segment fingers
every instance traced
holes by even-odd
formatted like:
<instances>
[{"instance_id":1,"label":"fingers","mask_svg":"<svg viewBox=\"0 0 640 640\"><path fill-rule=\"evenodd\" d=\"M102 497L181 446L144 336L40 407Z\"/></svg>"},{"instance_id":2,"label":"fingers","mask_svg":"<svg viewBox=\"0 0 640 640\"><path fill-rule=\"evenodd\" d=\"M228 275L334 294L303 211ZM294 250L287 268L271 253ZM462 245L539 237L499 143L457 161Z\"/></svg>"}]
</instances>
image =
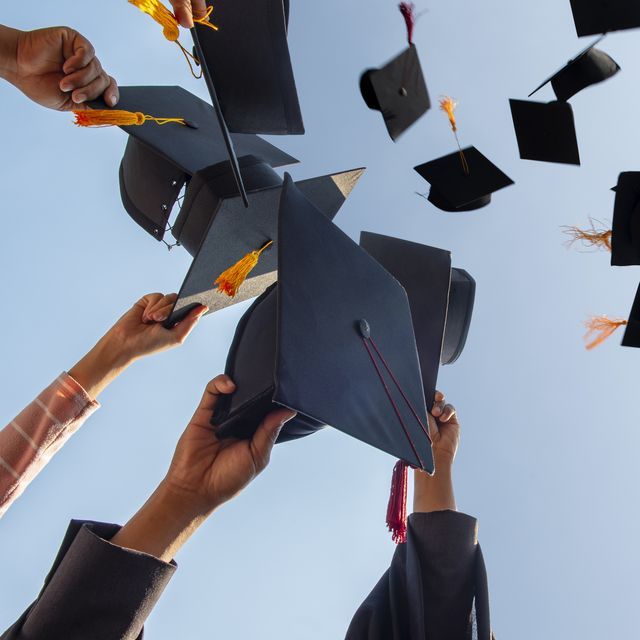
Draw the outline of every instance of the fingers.
<instances>
[{"instance_id":1,"label":"fingers","mask_svg":"<svg viewBox=\"0 0 640 640\"><path fill-rule=\"evenodd\" d=\"M456 414L456 410L454 406L450 404L446 404L439 419L439 422L445 423L449 422Z\"/></svg>"},{"instance_id":2,"label":"fingers","mask_svg":"<svg viewBox=\"0 0 640 640\"><path fill-rule=\"evenodd\" d=\"M206 0L192 0L191 3L193 16L197 19L203 18L206 14L207 9Z\"/></svg>"},{"instance_id":3,"label":"fingers","mask_svg":"<svg viewBox=\"0 0 640 640\"><path fill-rule=\"evenodd\" d=\"M193 21L193 14L191 0L170 0L174 10L174 14L179 24L185 28L193 28L194 24Z\"/></svg>"},{"instance_id":4,"label":"fingers","mask_svg":"<svg viewBox=\"0 0 640 640\"><path fill-rule=\"evenodd\" d=\"M441 391L436 391L434 398L434 403L432 408L431 413L434 417L438 418L441 416L445 406L445 396Z\"/></svg>"},{"instance_id":5,"label":"fingers","mask_svg":"<svg viewBox=\"0 0 640 640\"><path fill-rule=\"evenodd\" d=\"M234 392L236 387L234 382L230 378L224 374L220 374L208 383L196 412L205 412L210 413L214 410L220 395L226 395Z\"/></svg>"},{"instance_id":6,"label":"fingers","mask_svg":"<svg viewBox=\"0 0 640 640\"><path fill-rule=\"evenodd\" d=\"M87 101L95 99L102 95L109 106L115 106L119 99L119 94L116 81L103 70L99 60L95 56L95 50L89 41L81 35L75 33L72 43L72 55L64 62L63 69L65 76L60 82L60 90L64 92L72 92L71 97L73 102L78 105L82 105Z\"/></svg>"},{"instance_id":7,"label":"fingers","mask_svg":"<svg viewBox=\"0 0 640 640\"><path fill-rule=\"evenodd\" d=\"M181 321L175 326L170 329L170 331L179 344L182 344L193 330L200 320L209 310L206 305L201 305L191 311L187 317ZM171 306L167 308L166 317L170 314Z\"/></svg>"},{"instance_id":8,"label":"fingers","mask_svg":"<svg viewBox=\"0 0 640 640\"><path fill-rule=\"evenodd\" d=\"M149 294L142 299L142 303L146 303L142 316L142 321L146 323L161 322L166 320L177 298L177 294L173 293L165 295L158 293Z\"/></svg>"},{"instance_id":9,"label":"fingers","mask_svg":"<svg viewBox=\"0 0 640 640\"><path fill-rule=\"evenodd\" d=\"M296 416L296 412L288 409L279 409L267 415L262 422L255 433L251 442L251 447L257 472L261 471L268 465L272 449L284 424Z\"/></svg>"}]
</instances>

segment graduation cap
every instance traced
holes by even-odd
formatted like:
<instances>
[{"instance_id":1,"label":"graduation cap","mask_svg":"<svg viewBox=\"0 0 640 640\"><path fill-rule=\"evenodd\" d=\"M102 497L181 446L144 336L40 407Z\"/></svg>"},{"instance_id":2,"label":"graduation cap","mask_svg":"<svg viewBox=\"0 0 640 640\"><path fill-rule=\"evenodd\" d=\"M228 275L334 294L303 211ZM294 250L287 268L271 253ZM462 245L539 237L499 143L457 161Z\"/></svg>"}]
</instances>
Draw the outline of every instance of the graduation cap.
<instances>
[{"instance_id":1,"label":"graduation cap","mask_svg":"<svg viewBox=\"0 0 640 640\"><path fill-rule=\"evenodd\" d=\"M576 29L578 36L601 34L613 31L630 29L640 27L640 4L635 0L570 0Z\"/></svg>"},{"instance_id":2,"label":"graduation cap","mask_svg":"<svg viewBox=\"0 0 640 640\"><path fill-rule=\"evenodd\" d=\"M382 266L321 213L286 174L279 208L278 283L257 299L240 321L227 360L226 372L238 385L234 395L222 397L211 420L220 437L250 437L261 419L275 407L282 406L296 410L299 415L284 426L278 441L300 438L328 425L429 472L433 472L433 460L427 428L427 415L409 303L405 290Z\"/></svg>"},{"instance_id":3,"label":"graduation cap","mask_svg":"<svg viewBox=\"0 0 640 640\"><path fill-rule=\"evenodd\" d=\"M413 169L432 185L427 199L442 211L458 212L474 210L488 205L491 200L491 194L515 183L479 151L472 146L417 166ZM461 163L461 156L466 160L465 164Z\"/></svg>"},{"instance_id":4,"label":"graduation cap","mask_svg":"<svg viewBox=\"0 0 640 640\"><path fill-rule=\"evenodd\" d=\"M414 21L413 8L407 3L401 3L400 7L407 24L409 46L381 68L372 68L364 71L360 79L360 89L362 97L369 108L381 112L389 134L394 141L430 109L431 103L416 48L412 41L412 33Z\"/></svg>"},{"instance_id":5,"label":"graduation cap","mask_svg":"<svg viewBox=\"0 0 640 640\"><path fill-rule=\"evenodd\" d=\"M248 190L249 208L245 209L235 187L227 162L215 165L195 174L189 185L179 214L171 232L194 258L180 290L173 309L165 324L171 326L188 315L193 308L203 304L212 312L259 295L277 279L278 265L278 213L283 181L268 164L254 156L240 157L241 168ZM295 186L310 202L330 220L335 216L365 171L361 168L299 181Z\"/></svg>"},{"instance_id":6,"label":"graduation cap","mask_svg":"<svg viewBox=\"0 0 640 640\"><path fill-rule=\"evenodd\" d=\"M197 50L197 56L205 77L210 79L212 99L217 100L228 129L233 133L278 134L304 134L304 128L287 41L289 3L282 0L234 0L215 4L215 21L220 29L213 31L202 24L196 24L193 32Z\"/></svg>"},{"instance_id":7,"label":"graduation cap","mask_svg":"<svg viewBox=\"0 0 640 640\"><path fill-rule=\"evenodd\" d=\"M640 287L639 287L628 319L620 318L610 318L607 316L596 316L591 318L586 322L587 332L585 335L586 349L590 350L600 345L616 332L620 327L626 327L621 346L640 348Z\"/></svg>"},{"instance_id":8,"label":"graduation cap","mask_svg":"<svg viewBox=\"0 0 640 640\"><path fill-rule=\"evenodd\" d=\"M424 395L428 400L434 397L444 338L451 279L451 255L448 251L404 240L368 232L362 232L360 236L360 245L373 257L403 286L409 299L422 377Z\"/></svg>"},{"instance_id":9,"label":"graduation cap","mask_svg":"<svg viewBox=\"0 0 640 640\"><path fill-rule=\"evenodd\" d=\"M452 268L445 331L441 359L441 364L445 365L452 364L458 360L465 346L472 318L475 299L476 283L472 276L465 270L458 268Z\"/></svg>"},{"instance_id":10,"label":"graduation cap","mask_svg":"<svg viewBox=\"0 0 640 640\"><path fill-rule=\"evenodd\" d=\"M566 101L580 91L591 85L599 83L612 77L620 70L619 65L606 53L594 47L605 37L602 36L572 59L562 68L538 86L529 96L529 98L550 82L558 101Z\"/></svg>"},{"instance_id":11,"label":"graduation cap","mask_svg":"<svg viewBox=\"0 0 640 640\"><path fill-rule=\"evenodd\" d=\"M510 99L510 106L521 159L580 165L580 160L572 108L569 103L557 101L547 103Z\"/></svg>"},{"instance_id":12,"label":"graduation cap","mask_svg":"<svg viewBox=\"0 0 640 640\"><path fill-rule=\"evenodd\" d=\"M611 239L611 247L612 253L611 264L617 266L640 265L640 172L622 172L619 177L616 192Z\"/></svg>"},{"instance_id":13,"label":"graduation cap","mask_svg":"<svg viewBox=\"0 0 640 640\"><path fill-rule=\"evenodd\" d=\"M210 167L224 163L229 167L226 148L219 129L215 113L211 105L178 86L135 86L121 87L118 109L160 117L183 119L186 124L171 122L161 125L151 121L141 126L122 126L130 136L119 170L121 198L126 211L142 228L159 241L163 240L172 209L181 191L194 175ZM258 157L271 167L279 167L299 161L257 136L249 134L232 134L239 157ZM103 101L94 101L90 106L103 110L111 110Z\"/></svg>"}]
</instances>

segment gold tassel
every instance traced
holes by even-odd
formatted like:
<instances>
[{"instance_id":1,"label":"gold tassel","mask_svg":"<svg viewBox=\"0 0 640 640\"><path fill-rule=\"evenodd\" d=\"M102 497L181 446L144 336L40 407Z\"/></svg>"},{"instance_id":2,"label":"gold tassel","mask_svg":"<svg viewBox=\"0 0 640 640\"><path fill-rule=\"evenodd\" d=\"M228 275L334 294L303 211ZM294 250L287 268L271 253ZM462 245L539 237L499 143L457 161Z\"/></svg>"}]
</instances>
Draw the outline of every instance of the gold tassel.
<instances>
[{"instance_id":1,"label":"gold tassel","mask_svg":"<svg viewBox=\"0 0 640 640\"><path fill-rule=\"evenodd\" d=\"M143 124L148 121L152 121L160 125L171 123L186 125L184 118L158 118L138 112L132 112L124 110L90 110L74 111L76 125L84 127L115 126L138 126Z\"/></svg>"},{"instance_id":2,"label":"gold tassel","mask_svg":"<svg viewBox=\"0 0 640 640\"><path fill-rule=\"evenodd\" d=\"M192 62L199 64L193 54L184 48L178 40L179 36L179 25L173 13L170 12L167 7L158 0L127 0L132 4L151 17L163 27L163 34L166 39L177 44L185 57L190 68L192 75L197 78L202 77L194 72ZM213 8L211 5L202 18L194 18L193 22L202 25L217 31L218 27L209 21Z\"/></svg>"},{"instance_id":3,"label":"gold tassel","mask_svg":"<svg viewBox=\"0 0 640 640\"><path fill-rule=\"evenodd\" d=\"M607 340L619 328L628 324L628 320L617 318L609 318L603 315L590 318L585 324L587 328L587 332L584 337L586 344L586 349L590 350L598 346ZM596 335L592 338L595 333Z\"/></svg>"},{"instance_id":4,"label":"gold tassel","mask_svg":"<svg viewBox=\"0 0 640 640\"><path fill-rule=\"evenodd\" d=\"M580 241L585 245L589 247L602 248L610 252L612 251L612 231L598 228L594 225L594 220L590 219L591 228L587 229L581 229L575 226L567 226L563 227L563 232L570 237L566 244L571 247L575 242Z\"/></svg>"},{"instance_id":5,"label":"gold tassel","mask_svg":"<svg viewBox=\"0 0 640 640\"><path fill-rule=\"evenodd\" d=\"M448 118L458 146L460 158L463 170L466 176L470 174L469 166L460 144L457 132L458 131L456 118L454 113L457 106L457 102L449 96L445 96L440 99L440 109L445 112Z\"/></svg>"},{"instance_id":6,"label":"gold tassel","mask_svg":"<svg viewBox=\"0 0 640 640\"><path fill-rule=\"evenodd\" d=\"M250 252L232 266L219 275L214 283L217 287L218 292L223 293L230 297L235 297L240 287L258 263L260 256L267 248L273 244L272 239L259 250Z\"/></svg>"}]
</instances>

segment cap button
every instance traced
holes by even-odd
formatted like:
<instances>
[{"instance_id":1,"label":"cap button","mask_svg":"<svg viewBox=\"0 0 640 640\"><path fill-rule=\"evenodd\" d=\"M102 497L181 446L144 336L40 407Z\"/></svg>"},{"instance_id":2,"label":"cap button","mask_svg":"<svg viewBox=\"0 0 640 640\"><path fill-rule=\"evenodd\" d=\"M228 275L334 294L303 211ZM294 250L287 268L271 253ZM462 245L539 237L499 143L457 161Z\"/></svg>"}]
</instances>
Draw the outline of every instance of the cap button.
<instances>
[{"instance_id":1,"label":"cap button","mask_svg":"<svg viewBox=\"0 0 640 640\"><path fill-rule=\"evenodd\" d=\"M361 319L358 323L358 329L361 336L366 339L369 339L371 334L369 322L365 319Z\"/></svg>"},{"instance_id":2,"label":"cap button","mask_svg":"<svg viewBox=\"0 0 640 640\"><path fill-rule=\"evenodd\" d=\"M399 95L403 96L401 97L405 97L409 94L408 93L405 87L401 87L399 90Z\"/></svg>"}]
</instances>

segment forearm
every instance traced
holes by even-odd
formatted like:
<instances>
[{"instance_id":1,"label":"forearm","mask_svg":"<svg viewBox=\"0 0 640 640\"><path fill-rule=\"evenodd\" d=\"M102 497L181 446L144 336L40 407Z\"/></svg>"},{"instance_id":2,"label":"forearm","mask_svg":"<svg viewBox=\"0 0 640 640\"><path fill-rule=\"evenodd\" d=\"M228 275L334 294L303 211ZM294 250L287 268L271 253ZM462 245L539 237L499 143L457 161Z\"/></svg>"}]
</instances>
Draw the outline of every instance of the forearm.
<instances>
[{"instance_id":1,"label":"forearm","mask_svg":"<svg viewBox=\"0 0 640 640\"><path fill-rule=\"evenodd\" d=\"M446 510L457 510L454 494L452 472L452 461L436 459L436 471L433 477L419 470L414 471L414 511L423 513Z\"/></svg>"},{"instance_id":2,"label":"forearm","mask_svg":"<svg viewBox=\"0 0 640 640\"><path fill-rule=\"evenodd\" d=\"M187 499L169 490L163 481L144 505L118 533L112 538L111 543L120 547L146 553L166 562L170 562L179 550L204 522L214 509L205 510L194 505Z\"/></svg>"},{"instance_id":3,"label":"forearm","mask_svg":"<svg viewBox=\"0 0 640 640\"><path fill-rule=\"evenodd\" d=\"M18 39L20 31L0 24L0 77L10 82L14 82L17 70L17 53Z\"/></svg>"},{"instance_id":4,"label":"forearm","mask_svg":"<svg viewBox=\"0 0 640 640\"><path fill-rule=\"evenodd\" d=\"M101 392L133 362L131 358L124 355L118 347L107 334L76 364L68 372L86 391L91 398L96 399Z\"/></svg>"}]
</instances>

